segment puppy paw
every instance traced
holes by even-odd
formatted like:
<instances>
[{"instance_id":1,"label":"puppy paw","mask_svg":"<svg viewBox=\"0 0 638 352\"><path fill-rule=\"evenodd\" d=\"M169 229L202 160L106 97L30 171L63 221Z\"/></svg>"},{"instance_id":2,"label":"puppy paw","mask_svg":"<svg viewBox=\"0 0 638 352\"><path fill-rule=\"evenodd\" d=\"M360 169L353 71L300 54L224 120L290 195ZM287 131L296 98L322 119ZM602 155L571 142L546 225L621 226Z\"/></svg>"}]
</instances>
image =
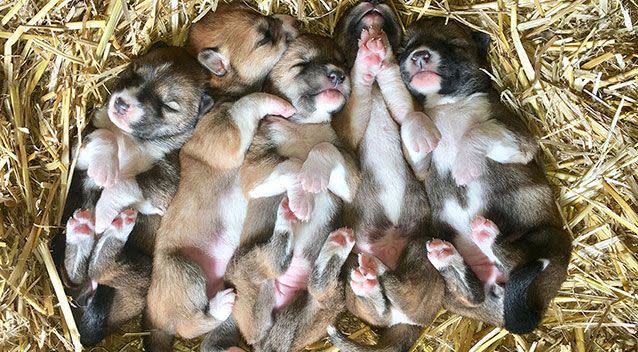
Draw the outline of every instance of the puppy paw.
<instances>
[{"instance_id":1,"label":"puppy paw","mask_svg":"<svg viewBox=\"0 0 638 352\"><path fill-rule=\"evenodd\" d=\"M365 28L363 30L358 43L358 53L355 61L356 75L355 79L362 81L364 84L371 85L377 73L381 70L384 58L386 57L387 49L381 34L374 30Z\"/></svg>"},{"instance_id":2,"label":"puppy paw","mask_svg":"<svg viewBox=\"0 0 638 352\"><path fill-rule=\"evenodd\" d=\"M115 185L119 177L119 161L115 153L100 153L101 155L90 162L87 169L87 174L99 187L108 188Z\"/></svg>"},{"instance_id":3,"label":"puppy paw","mask_svg":"<svg viewBox=\"0 0 638 352\"><path fill-rule=\"evenodd\" d=\"M447 267L461 265L463 264L463 259L461 256L451 243L438 239L433 239L427 243L426 247L427 251L427 256L429 260L436 269L440 271Z\"/></svg>"},{"instance_id":4,"label":"puppy paw","mask_svg":"<svg viewBox=\"0 0 638 352\"><path fill-rule=\"evenodd\" d=\"M436 148L441 138L441 135L438 129L429 117L425 114L417 110L406 115L404 121L401 126L401 134L402 140L408 151L415 156L416 159L423 157L432 151Z\"/></svg>"},{"instance_id":5,"label":"puppy paw","mask_svg":"<svg viewBox=\"0 0 638 352\"><path fill-rule=\"evenodd\" d=\"M475 244L484 252L489 249L491 253L491 248L496 238L500 231L494 222L481 216L477 216L470 224L471 232L471 237Z\"/></svg>"},{"instance_id":6,"label":"puppy paw","mask_svg":"<svg viewBox=\"0 0 638 352\"><path fill-rule=\"evenodd\" d=\"M218 292L209 302L209 314L217 320L220 321L225 321L229 317L232 312L236 297L236 295L233 289L231 288Z\"/></svg>"},{"instance_id":7,"label":"puppy paw","mask_svg":"<svg viewBox=\"0 0 638 352\"><path fill-rule=\"evenodd\" d=\"M127 209L118 214L112 222L105 232L105 235L111 235L124 242L127 240L135 224L137 216L137 211L131 209Z\"/></svg>"},{"instance_id":8,"label":"puppy paw","mask_svg":"<svg viewBox=\"0 0 638 352\"><path fill-rule=\"evenodd\" d=\"M267 109L267 115L274 115L286 117L286 118L291 116L297 111L287 100L274 96L270 97L266 107Z\"/></svg>"},{"instance_id":9,"label":"puppy paw","mask_svg":"<svg viewBox=\"0 0 638 352\"><path fill-rule=\"evenodd\" d=\"M332 169L325 159L321 159L309 157L303 164L300 172L298 176L298 180L303 190L310 193L318 193L325 192L328 188Z\"/></svg>"},{"instance_id":10,"label":"puppy paw","mask_svg":"<svg viewBox=\"0 0 638 352\"><path fill-rule=\"evenodd\" d=\"M289 203L288 201L289 208L299 220L304 221L308 221L314 209L314 194L307 192L302 189L301 185L295 185L288 190L288 195Z\"/></svg>"},{"instance_id":11,"label":"puppy paw","mask_svg":"<svg viewBox=\"0 0 638 352\"><path fill-rule=\"evenodd\" d=\"M345 227L336 230L329 234L323 251L331 255L340 254L343 256L347 256L353 248L355 243L355 239L353 231L350 229Z\"/></svg>"},{"instance_id":12,"label":"puppy paw","mask_svg":"<svg viewBox=\"0 0 638 352\"><path fill-rule=\"evenodd\" d=\"M95 240L95 221L92 212L88 210L83 210L77 209L72 216L67 222L66 227L66 242L75 244L82 242L90 242Z\"/></svg>"},{"instance_id":13,"label":"puppy paw","mask_svg":"<svg viewBox=\"0 0 638 352\"><path fill-rule=\"evenodd\" d=\"M364 253L359 253L358 258L359 266L353 270L351 274L350 285L355 295L362 297L369 297L375 290L379 288L378 275L378 264L375 259L375 258L368 254Z\"/></svg>"}]
</instances>

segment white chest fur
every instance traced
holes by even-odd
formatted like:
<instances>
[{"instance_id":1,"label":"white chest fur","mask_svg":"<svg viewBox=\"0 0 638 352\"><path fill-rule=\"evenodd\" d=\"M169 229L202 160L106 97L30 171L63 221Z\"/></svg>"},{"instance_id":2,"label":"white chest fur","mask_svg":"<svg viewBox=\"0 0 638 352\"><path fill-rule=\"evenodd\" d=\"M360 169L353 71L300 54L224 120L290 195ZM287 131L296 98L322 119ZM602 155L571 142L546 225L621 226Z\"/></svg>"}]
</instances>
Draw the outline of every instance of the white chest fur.
<instances>
[{"instance_id":1,"label":"white chest fur","mask_svg":"<svg viewBox=\"0 0 638 352\"><path fill-rule=\"evenodd\" d=\"M443 174L451 170L455 161L460 145L467 136L467 133L474 127L490 118L490 109L489 102L483 93L478 93L474 95L457 100L438 100L436 105L430 105L426 106L426 113L431 117L441 134L441 139L438 146L433 152L433 162L439 174Z\"/></svg>"},{"instance_id":2,"label":"white chest fur","mask_svg":"<svg viewBox=\"0 0 638 352\"><path fill-rule=\"evenodd\" d=\"M370 120L364 136L364 152L362 156L362 167L371 172L379 186L378 201L383 207L385 214L392 223L398 224L401 213L406 188L405 177L407 164L404 158L400 139L399 128L390 115L379 91L373 91L372 112Z\"/></svg>"}]
</instances>

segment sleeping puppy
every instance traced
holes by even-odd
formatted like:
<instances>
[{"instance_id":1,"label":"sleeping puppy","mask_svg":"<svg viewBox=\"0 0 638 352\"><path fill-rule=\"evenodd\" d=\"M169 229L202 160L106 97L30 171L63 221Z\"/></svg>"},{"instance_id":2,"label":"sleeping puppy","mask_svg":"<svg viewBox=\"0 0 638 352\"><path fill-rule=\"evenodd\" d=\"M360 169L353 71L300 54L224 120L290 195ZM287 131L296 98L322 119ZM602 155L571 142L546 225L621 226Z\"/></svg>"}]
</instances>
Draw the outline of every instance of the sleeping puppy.
<instances>
[{"instance_id":1,"label":"sleeping puppy","mask_svg":"<svg viewBox=\"0 0 638 352\"><path fill-rule=\"evenodd\" d=\"M401 62L402 75L408 87L421 102L441 133L441 141L432 154L432 167L428 170L416 170L417 174L426 174L425 183L433 215L433 228L443 241L437 239L428 244L428 257L445 278L448 291L455 293L455 298L443 300L450 310L500 325L515 333L531 332L540 322L548 305L565 279L571 251L571 238L562 230L561 221L541 161L532 159L536 153L536 143L520 120L503 106L487 75L481 70L488 69L487 56L489 37L481 33L475 33L453 22L446 24L444 18L417 21L407 31ZM499 304L484 303L501 296Z\"/></svg>"},{"instance_id":2,"label":"sleeping puppy","mask_svg":"<svg viewBox=\"0 0 638 352\"><path fill-rule=\"evenodd\" d=\"M342 202L352 201L359 178L356 163L349 153L342 153L336 134L330 124L332 115L343 107L349 95L350 85L344 69L343 57L336 46L327 38L304 33L294 41L269 76L266 89L292 102L297 112L288 119L269 117L261 123L241 169L242 186L251 198L271 198L251 201L250 207L254 215L244 228L245 241L229 265L226 278L237 289L237 299L233 317L243 337L258 351L296 351L317 340L325 333L325 329L343 309L343 286L338 279L341 267L354 244L352 232L346 228L331 232L336 226ZM273 229L254 228L257 214L277 220ZM207 341L207 351L220 350L228 346L214 345L212 338ZM282 201L281 193L287 194Z\"/></svg>"},{"instance_id":3,"label":"sleeping puppy","mask_svg":"<svg viewBox=\"0 0 638 352\"><path fill-rule=\"evenodd\" d=\"M437 144L438 132L426 115L415 112L412 98L401 78L400 70L392 51L398 47L401 35L398 19L388 5L375 1L360 3L344 15L337 25L336 39L345 53L351 71L352 91L350 99L342 113L334 118L335 128L347 145L357 154L362 175L362 183L352 203L345 206L344 217L345 225L351 227L356 235L355 253L345 264L351 281L346 288L346 303L348 310L373 326L390 328L383 332L377 348L407 349L418 336L420 327L430 322L440 307L440 299L444 291L444 281L428 260L424 249L427 239L423 234L428 230L430 212L423 185L415 176L404 156L404 148L414 154L413 162L420 163ZM333 343L342 350L358 349L332 327L329 331Z\"/></svg>"},{"instance_id":4,"label":"sleeping puppy","mask_svg":"<svg viewBox=\"0 0 638 352\"><path fill-rule=\"evenodd\" d=\"M247 94L258 88L287 47L289 40L297 34L289 23L272 17L267 17L241 6L219 6L217 11L207 15L191 29L188 46L212 75L209 85L216 100L215 107L199 121L191 138L180 151L181 177L176 195L162 220L157 236L151 285L149 290L146 323L151 329L151 334L144 339L147 350L171 350L174 333L186 338L192 338L211 331L230 315L235 297L233 289L223 289L223 276L228 262L239 243L240 235L247 209L247 201L242 194L239 179L239 170L260 119L267 115L289 116L295 111L289 103L275 96L263 93ZM232 96L248 94L238 99Z\"/></svg>"},{"instance_id":5,"label":"sleeping puppy","mask_svg":"<svg viewBox=\"0 0 638 352\"><path fill-rule=\"evenodd\" d=\"M106 107L97 111L80 148L63 215L67 228L64 245L62 235L53 239L59 269L78 305L76 317L82 344L95 345L112 330L142 312L150 277L150 266L156 230L159 224L159 214L166 208L177 187L178 170L177 151L191 134L197 120L211 105L211 99L205 94L206 72L181 48L154 48L135 60L119 76ZM169 88L177 82L181 86L180 91Z\"/></svg>"}]
</instances>

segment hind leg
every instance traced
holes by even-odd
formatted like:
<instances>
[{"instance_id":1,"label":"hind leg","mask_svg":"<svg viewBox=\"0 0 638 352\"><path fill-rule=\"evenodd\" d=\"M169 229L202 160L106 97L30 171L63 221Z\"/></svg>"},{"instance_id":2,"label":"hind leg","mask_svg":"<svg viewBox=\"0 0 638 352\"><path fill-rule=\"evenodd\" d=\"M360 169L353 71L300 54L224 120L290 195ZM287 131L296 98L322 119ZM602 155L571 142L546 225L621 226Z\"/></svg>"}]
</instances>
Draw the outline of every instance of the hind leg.
<instances>
[{"instance_id":1,"label":"hind leg","mask_svg":"<svg viewBox=\"0 0 638 352\"><path fill-rule=\"evenodd\" d=\"M65 269L68 277L72 283L80 285L87 279L88 271L89 258L95 242L95 224L93 214L87 210L76 210L71 218L67 221L65 260L64 259Z\"/></svg>"},{"instance_id":2,"label":"hind leg","mask_svg":"<svg viewBox=\"0 0 638 352\"><path fill-rule=\"evenodd\" d=\"M484 288L482 283L467 265L459 253L451 243L437 239L428 242L426 246L428 254L428 258L433 265L442 275L446 283L446 289L461 301L468 305L473 306L479 304L485 299Z\"/></svg>"},{"instance_id":3,"label":"hind leg","mask_svg":"<svg viewBox=\"0 0 638 352\"><path fill-rule=\"evenodd\" d=\"M92 252L88 270L90 279L96 280L100 277L104 276L102 273L110 271L112 266L117 265L116 259L121 252L135 224L137 217L137 212L131 209L127 209L117 215L110 225L99 238Z\"/></svg>"},{"instance_id":4,"label":"hind leg","mask_svg":"<svg viewBox=\"0 0 638 352\"><path fill-rule=\"evenodd\" d=\"M242 337L233 319L229 318L217 328L206 335L201 344L199 350L201 352L244 352L242 348L238 347L241 343Z\"/></svg>"},{"instance_id":5,"label":"hind leg","mask_svg":"<svg viewBox=\"0 0 638 352\"><path fill-rule=\"evenodd\" d=\"M308 289L309 293L320 303L320 306L330 304L330 299L334 294L339 284L339 274L344 263L355 244L354 234L349 228L342 228L332 232L325 241L323 246L317 259L309 280Z\"/></svg>"}]
</instances>

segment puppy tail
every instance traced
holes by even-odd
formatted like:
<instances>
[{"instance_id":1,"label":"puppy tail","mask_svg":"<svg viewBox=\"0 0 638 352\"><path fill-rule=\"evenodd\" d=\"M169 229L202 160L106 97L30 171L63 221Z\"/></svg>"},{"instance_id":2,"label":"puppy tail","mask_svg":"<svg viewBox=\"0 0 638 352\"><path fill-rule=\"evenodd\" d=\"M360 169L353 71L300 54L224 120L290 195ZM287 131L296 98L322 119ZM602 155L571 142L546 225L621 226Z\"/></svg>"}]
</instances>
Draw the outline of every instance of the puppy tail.
<instances>
[{"instance_id":1,"label":"puppy tail","mask_svg":"<svg viewBox=\"0 0 638 352\"><path fill-rule=\"evenodd\" d=\"M504 326L510 333L523 334L533 331L540 323L551 300L556 294L566 276L567 264L558 258L541 258L516 268L510 274L509 279L505 286L504 301Z\"/></svg>"},{"instance_id":2,"label":"puppy tail","mask_svg":"<svg viewBox=\"0 0 638 352\"><path fill-rule=\"evenodd\" d=\"M419 326L401 324L395 325L384 330L380 337L379 342L375 345L361 345L350 339L330 324L327 329L331 341L340 351L355 352L407 352L418 337L421 329Z\"/></svg>"}]
</instances>

